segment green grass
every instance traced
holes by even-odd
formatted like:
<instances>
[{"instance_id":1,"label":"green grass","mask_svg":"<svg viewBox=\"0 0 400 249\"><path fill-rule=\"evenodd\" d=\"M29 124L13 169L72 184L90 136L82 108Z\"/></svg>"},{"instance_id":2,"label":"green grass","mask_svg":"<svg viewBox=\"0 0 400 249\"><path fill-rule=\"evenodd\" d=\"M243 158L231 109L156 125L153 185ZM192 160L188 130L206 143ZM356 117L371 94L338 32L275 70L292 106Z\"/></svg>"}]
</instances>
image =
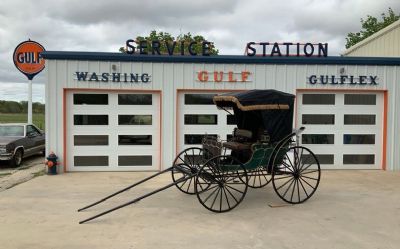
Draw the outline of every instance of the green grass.
<instances>
[{"instance_id":1,"label":"green grass","mask_svg":"<svg viewBox=\"0 0 400 249\"><path fill-rule=\"evenodd\" d=\"M26 123L27 121L27 114L25 113L0 113L0 123ZM40 129L44 130L45 126L45 115L42 113L38 114L34 113L32 119L33 117L33 123Z\"/></svg>"},{"instance_id":2,"label":"green grass","mask_svg":"<svg viewBox=\"0 0 400 249\"><path fill-rule=\"evenodd\" d=\"M10 173L6 172L8 173L0 173L0 178L3 177L10 175L12 174Z\"/></svg>"},{"instance_id":3,"label":"green grass","mask_svg":"<svg viewBox=\"0 0 400 249\"><path fill-rule=\"evenodd\" d=\"M45 175L46 173L45 169L42 170L34 173L33 172L33 177L37 177Z\"/></svg>"}]
</instances>

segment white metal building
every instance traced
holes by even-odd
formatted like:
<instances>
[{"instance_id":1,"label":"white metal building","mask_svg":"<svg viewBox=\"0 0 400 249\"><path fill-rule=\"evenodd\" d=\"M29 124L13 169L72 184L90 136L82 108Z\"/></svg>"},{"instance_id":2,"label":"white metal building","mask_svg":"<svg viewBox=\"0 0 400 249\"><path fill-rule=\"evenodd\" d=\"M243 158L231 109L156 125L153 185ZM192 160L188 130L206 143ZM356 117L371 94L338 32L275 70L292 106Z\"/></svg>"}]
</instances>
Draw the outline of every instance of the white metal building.
<instances>
[{"instance_id":1,"label":"white metal building","mask_svg":"<svg viewBox=\"0 0 400 249\"><path fill-rule=\"evenodd\" d=\"M348 56L366 56L381 57L400 57L400 20L399 20L370 36L344 51L343 55Z\"/></svg>"},{"instance_id":2,"label":"white metal building","mask_svg":"<svg viewBox=\"0 0 400 249\"><path fill-rule=\"evenodd\" d=\"M47 79L46 88L46 116L47 152L54 151L60 158L62 166L58 171L106 171L159 170L170 166L176 154L186 147L199 146L202 134L214 134L226 138L232 132L234 121L226 112L216 109L211 100L213 94L250 89L275 89L296 95L295 127L306 126L300 142L311 149L318 157L324 169L377 169L400 170L400 132L398 110L400 103L400 58L328 57L323 58L287 57L209 56L143 56L118 53L70 52L46 51L42 55L46 60Z\"/></svg>"}]
</instances>

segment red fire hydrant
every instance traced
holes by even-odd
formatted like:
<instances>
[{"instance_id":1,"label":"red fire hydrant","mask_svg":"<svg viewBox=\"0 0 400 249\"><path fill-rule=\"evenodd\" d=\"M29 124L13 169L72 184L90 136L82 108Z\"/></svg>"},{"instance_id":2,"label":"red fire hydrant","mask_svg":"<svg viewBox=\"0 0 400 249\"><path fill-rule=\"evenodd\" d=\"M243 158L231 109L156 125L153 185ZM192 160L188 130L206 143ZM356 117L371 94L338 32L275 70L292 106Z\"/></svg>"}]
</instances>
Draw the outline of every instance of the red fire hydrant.
<instances>
[{"instance_id":1,"label":"red fire hydrant","mask_svg":"<svg viewBox=\"0 0 400 249\"><path fill-rule=\"evenodd\" d=\"M57 173L57 165L60 163L56 160L58 160L58 158L52 150L49 155L48 155L46 159L45 164L48 168L48 175L56 175Z\"/></svg>"}]
</instances>

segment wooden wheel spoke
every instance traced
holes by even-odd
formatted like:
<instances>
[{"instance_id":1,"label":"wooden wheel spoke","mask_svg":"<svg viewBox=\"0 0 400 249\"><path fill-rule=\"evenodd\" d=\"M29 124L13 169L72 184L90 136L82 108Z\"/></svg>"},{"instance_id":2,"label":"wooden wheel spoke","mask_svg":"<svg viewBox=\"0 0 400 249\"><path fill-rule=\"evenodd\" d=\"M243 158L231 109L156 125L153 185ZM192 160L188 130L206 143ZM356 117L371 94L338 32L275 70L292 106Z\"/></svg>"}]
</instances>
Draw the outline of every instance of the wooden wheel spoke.
<instances>
[{"instance_id":1,"label":"wooden wheel spoke","mask_svg":"<svg viewBox=\"0 0 400 249\"><path fill-rule=\"evenodd\" d=\"M204 203L208 201L208 199L219 189L217 187L219 186L217 185L215 190L210 193L207 197L206 199L205 197ZM206 190L208 191L212 190L210 189Z\"/></svg>"},{"instance_id":2,"label":"wooden wheel spoke","mask_svg":"<svg viewBox=\"0 0 400 249\"><path fill-rule=\"evenodd\" d=\"M300 171L300 173L303 172L313 165L313 163L311 163L306 166L308 167L306 167Z\"/></svg>"},{"instance_id":3,"label":"wooden wheel spoke","mask_svg":"<svg viewBox=\"0 0 400 249\"><path fill-rule=\"evenodd\" d=\"M303 190L307 197L309 197L309 196L305 188L300 179L299 178L299 182L302 187Z\"/></svg>"},{"instance_id":4,"label":"wooden wheel spoke","mask_svg":"<svg viewBox=\"0 0 400 249\"><path fill-rule=\"evenodd\" d=\"M286 168L291 172L293 173L295 171L293 171L291 167L290 169L290 167L287 163L286 164L283 160L282 165Z\"/></svg>"},{"instance_id":5,"label":"wooden wheel spoke","mask_svg":"<svg viewBox=\"0 0 400 249\"><path fill-rule=\"evenodd\" d=\"M289 174L285 175L278 175L280 176L284 176L282 177L275 177L276 180L279 180L289 178L293 178L293 175L292 174Z\"/></svg>"},{"instance_id":6,"label":"wooden wheel spoke","mask_svg":"<svg viewBox=\"0 0 400 249\"><path fill-rule=\"evenodd\" d=\"M187 181L186 179L185 182L184 180L180 186L181 189L185 184Z\"/></svg>"},{"instance_id":7,"label":"wooden wheel spoke","mask_svg":"<svg viewBox=\"0 0 400 249\"><path fill-rule=\"evenodd\" d=\"M301 172L301 175L310 174L315 172L319 172L319 170L317 169L315 170L309 171L305 173Z\"/></svg>"},{"instance_id":8,"label":"wooden wheel spoke","mask_svg":"<svg viewBox=\"0 0 400 249\"><path fill-rule=\"evenodd\" d=\"M211 210L212 209L218 196L221 189L219 188L217 188L218 192L217 190L217 194L216 194L211 206Z\"/></svg>"},{"instance_id":9,"label":"wooden wheel spoke","mask_svg":"<svg viewBox=\"0 0 400 249\"><path fill-rule=\"evenodd\" d=\"M239 202L234 195L230 192L228 188L226 188L226 190L233 198L233 200L234 198L237 204Z\"/></svg>"},{"instance_id":10,"label":"wooden wheel spoke","mask_svg":"<svg viewBox=\"0 0 400 249\"><path fill-rule=\"evenodd\" d=\"M292 180L288 187L283 195L283 197L285 197L290 188L295 180L296 179L292 179Z\"/></svg>"},{"instance_id":11,"label":"wooden wheel spoke","mask_svg":"<svg viewBox=\"0 0 400 249\"><path fill-rule=\"evenodd\" d=\"M291 197L291 202L293 199L293 197L295 190L297 180L295 178L294 181Z\"/></svg>"},{"instance_id":12,"label":"wooden wheel spoke","mask_svg":"<svg viewBox=\"0 0 400 249\"><path fill-rule=\"evenodd\" d=\"M301 177L304 178L302 177L313 180L317 181L320 180L315 178L302 175Z\"/></svg>"},{"instance_id":13,"label":"wooden wheel spoke","mask_svg":"<svg viewBox=\"0 0 400 249\"><path fill-rule=\"evenodd\" d=\"M227 185L225 186L240 193L242 194L245 193L237 189L232 187L233 186Z\"/></svg>"},{"instance_id":14,"label":"wooden wheel spoke","mask_svg":"<svg viewBox=\"0 0 400 249\"><path fill-rule=\"evenodd\" d=\"M202 194L200 193L206 193L204 192L210 191L218 187L218 185L215 185L215 186L204 189L201 189L203 190L198 193ZM205 201L206 203L206 200Z\"/></svg>"},{"instance_id":15,"label":"wooden wheel spoke","mask_svg":"<svg viewBox=\"0 0 400 249\"><path fill-rule=\"evenodd\" d=\"M277 190L281 189L283 187L291 181L291 180L295 177L291 176L292 177L283 184L277 188L275 189Z\"/></svg>"},{"instance_id":16,"label":"wooden wheel spoke","mask_svg":"<svg viewBox=\"0 0 400 249\"><path fill-rule=\"evenodd\" d=\"M192 182L193 176L191 179L190 177L189 183L187 188L187 192L188 192Z\"/></svg>"},{"instance_id":17,"label":"wooden wheel spoke","mask_svg":"<svg viewBox=\"0 0 400 249\"><path fill-rule=\"evenodd\" d=\"M182 159L180 155L178 155L179 159L181 159L182 162L186 165L191 165L189 164L188 164L186 160Z\"/></svg>"},{"instance_id":18,"label":"wooden wheel spoke","mask_svg":"<svg viewBox=\"0 0 400 249\"><path fill-rule=\"evenodd\" d=\"M299 180L298 179L296 180L297 186L298 200L299 203L300 201L300 191L299 184Z\"/></svg>"},{"instance_id":19,"label":"wooden wheel spoke","mask_svg":"<svg viewBox=\"0 0 400 249\"><path fill-rule=\"evenodd\" d=\"M223 188L224 193L226 198L229 209L231 208L229 200L226 192L225 188Z\"/></svg>"},{"instance_id":20,"label":"wooden wheel spoke","mask_svg":"<svg viewBox=\"0 0 400 249\"><path fill-rule=\"evenodd\" d=\"M286 154L285 156L288 160L290 164L290 167L291 165L293 169L294 167L294 166L292 162L291 161L290 157ZM288 164L288 166L289 166L289 165Z\"/></svg>"},{"instance_id":21,"label":"wooden wheel spoke","mask_svg":"<svg viewBox=\"0 0 400 249\"><path fill-rule=\"evenodd\" d=\"M315 189L314 186L313 186L303 179L302 178L298 178L302 181L304 181L304 183L305 183L314 190Z\"/></svg>"}]
</instances>

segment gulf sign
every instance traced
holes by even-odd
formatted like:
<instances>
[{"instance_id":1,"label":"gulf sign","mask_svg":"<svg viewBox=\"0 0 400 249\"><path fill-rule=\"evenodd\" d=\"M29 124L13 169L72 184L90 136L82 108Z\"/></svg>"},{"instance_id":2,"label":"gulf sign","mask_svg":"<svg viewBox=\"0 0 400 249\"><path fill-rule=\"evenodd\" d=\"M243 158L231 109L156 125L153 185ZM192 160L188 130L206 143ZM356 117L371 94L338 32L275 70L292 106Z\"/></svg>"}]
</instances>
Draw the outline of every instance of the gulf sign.
<instances>
[{"instance_id":1,"label":"gulf sign","mask_svg":"<svg viewBox=\"0 0 400 249\"><path fill-rule=\"evenodd\" d=\"M29 40L21 43L16 47L14 51L13 58L14 63L18 70L27 76L29 80L32 80L35 75L39 73L43 70L45 66L45 62L43 58L41 58L40 53L45 51L44 47L40 44L34 41Z\"/></svg>"}]
</instances>

